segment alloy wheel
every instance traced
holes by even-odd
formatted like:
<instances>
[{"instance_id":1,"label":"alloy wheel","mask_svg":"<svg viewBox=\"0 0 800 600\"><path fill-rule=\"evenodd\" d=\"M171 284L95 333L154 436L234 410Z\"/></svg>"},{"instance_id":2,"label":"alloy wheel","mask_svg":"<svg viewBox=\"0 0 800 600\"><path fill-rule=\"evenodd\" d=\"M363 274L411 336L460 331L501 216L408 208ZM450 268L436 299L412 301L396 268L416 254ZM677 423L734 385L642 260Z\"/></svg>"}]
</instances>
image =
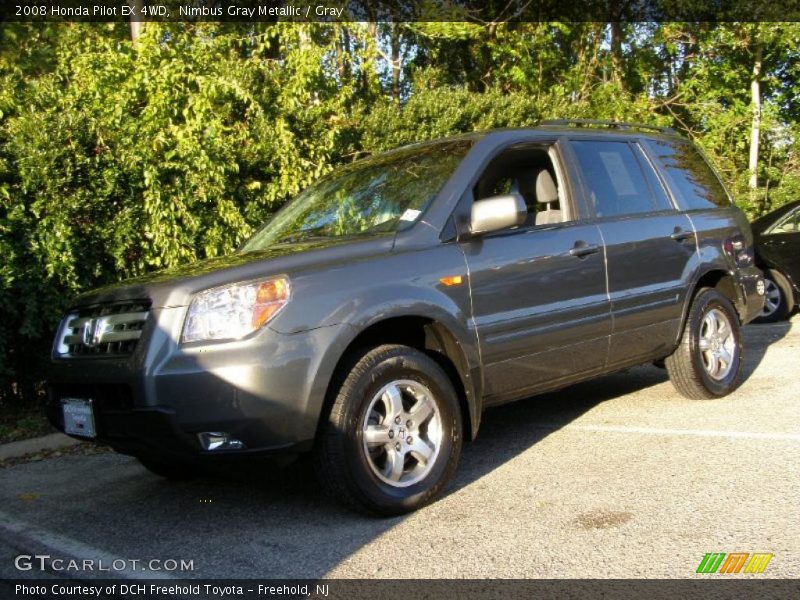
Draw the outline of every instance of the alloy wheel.
<instances>
[{"instance_id":1,"label":"alloy wheel","mask_svg":"<svg viewBox=\"0 0 800 600\"><path fill-rule=\"evenodd\" d=\"M718 381L725 379L732 369L738 350L737 341L727 315L721 310L713 307L704 317L700 333L699 344L703 365L709 376Z\"/></svg>"},{"instance_id":2,"label":"alloy wheel","mask_svg":"<svg viewBox=\"0 0 800 600\"><path fill-rule=\"evenodd\" d=\"M429 474L436 461L442 442L442 422L439 409L432 393L425 385L413 380L396 380L382 387L373 397L367 409L362 427L363 435L363 450L371 470L382 482L395 487L407 487L419 482Z\"/></svg>"}]
</instances>

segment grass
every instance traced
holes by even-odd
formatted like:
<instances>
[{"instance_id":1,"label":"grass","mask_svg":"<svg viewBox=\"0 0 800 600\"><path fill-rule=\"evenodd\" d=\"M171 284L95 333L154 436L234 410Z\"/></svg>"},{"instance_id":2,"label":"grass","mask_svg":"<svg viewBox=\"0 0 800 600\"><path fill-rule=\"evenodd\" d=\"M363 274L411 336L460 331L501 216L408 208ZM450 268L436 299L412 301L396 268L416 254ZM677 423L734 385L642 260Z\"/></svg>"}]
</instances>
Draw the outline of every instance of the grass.
<instances>
[{"instance_id":1,"label":"grass","mask_svg":"<svg viewBox=\"0 0 800 600\"><path fill-rule=\"evenodd\" d=\"M23 440L53 433L56 431L46 419L42 405L38 402L25 402L27 403L0 404L0 444Z\"/></svg>"}]
</instances>

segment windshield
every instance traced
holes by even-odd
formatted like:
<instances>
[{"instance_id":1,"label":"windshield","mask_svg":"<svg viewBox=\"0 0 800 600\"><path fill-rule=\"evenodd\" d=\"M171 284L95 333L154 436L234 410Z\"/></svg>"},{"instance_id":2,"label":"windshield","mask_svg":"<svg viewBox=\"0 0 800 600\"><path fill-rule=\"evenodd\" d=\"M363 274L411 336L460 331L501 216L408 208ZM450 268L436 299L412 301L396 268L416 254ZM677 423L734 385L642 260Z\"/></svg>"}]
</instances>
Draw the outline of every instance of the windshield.
<instances>
[{"instance_id":1,"label":"windshield","mask_svg":"<svg viewBox=\"0 0 800 600\"><path fill-rule=\"evenodd\" d=\"M275 244L300 242L318 238L328 238L397 231L416 221L441 188L471 147L472 140L459 139L406 148L360 161L337 171L308 188L275 215L273 219L251 237L242 247L240 252L260 250Z\"/></svg>"}]
</instances>

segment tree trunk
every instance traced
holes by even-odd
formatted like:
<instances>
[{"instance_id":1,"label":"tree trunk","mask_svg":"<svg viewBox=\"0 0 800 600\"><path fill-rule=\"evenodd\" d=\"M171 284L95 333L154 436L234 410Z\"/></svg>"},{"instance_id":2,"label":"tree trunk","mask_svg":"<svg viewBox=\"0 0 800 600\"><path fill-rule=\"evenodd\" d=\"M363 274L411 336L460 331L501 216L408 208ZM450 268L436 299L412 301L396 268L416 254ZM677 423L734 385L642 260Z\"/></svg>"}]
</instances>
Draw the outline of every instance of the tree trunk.
<instances>
[{"instance_id":1,"label":"tree trunk","mask_svg":"<svg viewBox=\"0 0 800 600\"><path fill-rule=\"evenodd\" d=\"M358 70L362 84L362 88L365 97L369 97L373 91L380 95L382 91L378 75L378 71L376 66L378 59L378 53L376 49L379 43L378 34L378 26L370 12L370 21L368 21L366 39L363 40L364 59L364 63ZM367 4L369 10L371 4Z\"/></svg>"},{"instance_id":2,"label":"tree trunk","mask_svg":"<svg viewBox=\"0 0 800 600\"><path fill-rule=\"evenodd\" d=\"M751 98L752 116L749 159L749 187L751 191L751 198L755 199L758 182L757 172L759 153L761 121L761 107L760 80L762 68L762 63L763 51L762 47L759 43L755 49L751 83Z\"/></svg>"},{"instance_id":3,"label":"tree trunk","mask_svg":"<svg viewBox=\"0 0 800 600\"><path fill-rule=\"evenodd\" d=\"M391 81L391 94L394 101L400 103L400 90L401 60L400 53L401 47L400 32L397 23L392 23L390 46L391 48L391 70L392 74Z\"/></svg>"},{"instance_id":4,"label":"tree trunk","mask_svg":"<svg viewBox=\"0 0 800 600\"><path fill-rule=\"evenodd\" d=\"M612 74L612 79L620 88L624 88L624 63L622 53L622 42L623 38L622 25L622 3L618 0L611 0L607 3L608 11L608 22L610 29L610 46Z\"/></svg>"},{"instance_id":5,"label":"tree trunk","mask_svg":"<svg viewBox=\"0 0 800 600\"><path fill-rule=\"evenodd\" d=\"M136 43L142 33L144 27L144 23L141 19L142 10L144 7L144 0L130 0L130 5L133 9L134 14L131 17L130 23L131 37L132 42Z\"/></svg>"},{"instance_id":6,"label":"tree trunk","mask_svg":"<svg viewBox=\"0 0 800 600\"><path fill-rule=\"evenodd\" d=\"M342 28L340 37L337 43L338 47L338 68L341 85L344 85L346 81L349 81L351 74L351 64L350 62L353 52L350 34L346 23Z\"/></svg>"},{"instance_id":7,"label":"tree trunk","mask_svg":"<svg viewBox=\"0 0 800 600\"><path fill-rule=\"evenodd\" d=\"M311 37L309 33L309 29L306 23L298 23L298 46L301 51L304 51L310 48L311 44Z\"/></svg>"},{"instance_id":8,"label":"tree trunk","mask_svg":"<svg viewBox=\"0 0 800 600\"><path fill-rule=\"evenodd\" d=\"M612 77L615 83L624 88L624 64L622 54L622 33L620 21L614 21L610 23L611 35L611 53L613 74Z\"/></svg>"}]
</instances>

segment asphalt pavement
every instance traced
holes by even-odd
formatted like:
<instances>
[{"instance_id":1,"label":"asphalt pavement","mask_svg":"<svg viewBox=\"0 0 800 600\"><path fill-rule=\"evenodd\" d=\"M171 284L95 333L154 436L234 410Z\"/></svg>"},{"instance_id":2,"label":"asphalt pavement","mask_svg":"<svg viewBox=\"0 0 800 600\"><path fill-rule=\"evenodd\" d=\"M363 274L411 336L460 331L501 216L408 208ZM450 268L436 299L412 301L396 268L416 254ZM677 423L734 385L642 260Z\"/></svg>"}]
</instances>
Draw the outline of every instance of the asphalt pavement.
<instances>
[{"instance_id":1,"label":"asphalt pavement","mask_svg":"<svg viewBox=\"0 0 800 600\"><path fill-rule=\"evenodd\" d=\"M268 578L578 578L668 578L709 577L694 573L706 552L772 553L773 557L762 575L726 575L722 577L800 577L800 316L789 323L746 327L746 382L728 398L700 402L683 399L673 390L664 370L648 365L486 412L478 440L466 446L456 479L442 500L410 516L382 520L355 515L327 501L305 465L281 473L253 472L175 483L158 479L129 457L110 454L64 456L0 469L0 577L41 576L36 564L27 572L14 567L16 556L48 554L67 570L71 559L95 561L123 577Z\"/></svg>"}]
</instances>

